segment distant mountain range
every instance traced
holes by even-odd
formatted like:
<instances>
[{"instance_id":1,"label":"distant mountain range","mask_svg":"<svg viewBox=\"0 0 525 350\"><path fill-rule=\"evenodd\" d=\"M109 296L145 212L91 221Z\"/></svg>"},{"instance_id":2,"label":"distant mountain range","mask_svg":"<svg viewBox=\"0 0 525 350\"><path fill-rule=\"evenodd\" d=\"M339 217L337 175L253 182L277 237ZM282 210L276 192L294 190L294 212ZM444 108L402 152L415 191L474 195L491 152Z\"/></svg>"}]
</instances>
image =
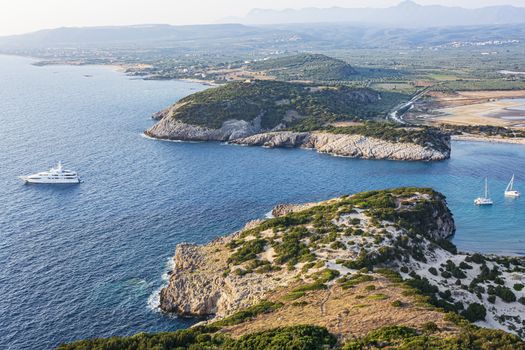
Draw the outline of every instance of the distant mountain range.
<instances>
[{"instance_id":1,"label":"distant mountain range","mask_svg":"<svg viewBox=\"0 0 525 350\"><path fill-rule=\"evenodd\" d=\"M27 55L50 59L76 58L93 60L99 58L124 61L153 60L179 55L204 55L211 58L221 56L241 58L287 52L320 52L343 48L403 48L449 46L454 43L465 46L498 45L517 45L525 42L525 8L506 6L472 9L438 6L421 6L408 0L395 7L380 9L313 9L276 11L272 10L254 10L243 20L252 24L222 24L177 26L164 24L150 24L123 26L85 27L66 27L42 30L25 34L0 37L0 52ZM107 50L105 56L96 51Z\"/></svg>"},{"instance_id":2,"label":"distant mountain range","mask_svg":"<svg viewBox=\"0 0 525 350\"><path fill-rule=\"evenodd\" d=\"M451 7L436 5L423 6L409 0L405 0L396 6L387 8L343 8L339 7L325 8L312 8L277 10L265 9L255 9L251 11L244 18L228 18L227 21L246 24L278 24L301 23L333 23L333 22L404 27L458 26L473 25L493 25L525 23L525 7L503 6L494 6L475 9L469 9L458 7Z\"/></svg>"},{"instance_id":3,"label":"distant mountain range","mask_svg":"<svg viewBox=\"0 0 525 350\"><path fill-rule=\"evenodd\" d=\"M53 29L47 29L25 34L0 37L0 47L66 47L72 45L80 45L84 47L94 46L99 47L110 47L117 44L120 48L124 45L146 47L159 47L175 43L185 43L189 46L196 41L211 41L226 38L236 38L240 41L247 38L255 41L259 37L273 34L275 30L238 24L189 25L181 26L176 26L164 24L145 24L141 25L85 27L64 27Z\"/></svg>"}]
</instances>

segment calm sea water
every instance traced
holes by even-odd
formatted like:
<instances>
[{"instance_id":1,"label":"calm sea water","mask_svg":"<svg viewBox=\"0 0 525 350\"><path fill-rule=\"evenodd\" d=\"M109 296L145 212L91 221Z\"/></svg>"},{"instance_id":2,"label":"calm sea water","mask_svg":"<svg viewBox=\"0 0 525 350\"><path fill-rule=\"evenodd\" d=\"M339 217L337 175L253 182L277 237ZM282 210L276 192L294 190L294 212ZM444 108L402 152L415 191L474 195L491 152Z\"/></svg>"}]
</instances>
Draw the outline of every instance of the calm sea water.
<instances>
[{"instance_id":1,"label":"calm sea water","mask_svg":"<svg viewBox=\"0 0 525 350\"><path fill-rule=\"evenodd\" d=\"M463 250L517 254L525 254L525 199L505 200L501 194L514 171L520 188L525 192L525 147L513 145L490 145L479 143L455 143L452 160L433 164L358 160L332 157L302 150L250 148L210 143L177 143L153 141L141 136L141 132L152 124L149 115L188 94L205 87L189 82L135 80L104 67L32 66L30 59L0 56L0 265L0 349L49 349L61 343L83 338L172 330L188 326L195 321L166 316L154 310L154 295L164 282L162 276L178 242L188 241L202 243L240 228L246 221L261 217L278 203L315 201L353 192L405 185L432 186L445 193L455 215L458 231L454 241ZM80 173L86 182L75 186L24 185L15 176L44 170L59 160ZM472 206L472 199L482 192L484 175L488 175L496 205L488 209Z\"/></svg>"}]
</instances>

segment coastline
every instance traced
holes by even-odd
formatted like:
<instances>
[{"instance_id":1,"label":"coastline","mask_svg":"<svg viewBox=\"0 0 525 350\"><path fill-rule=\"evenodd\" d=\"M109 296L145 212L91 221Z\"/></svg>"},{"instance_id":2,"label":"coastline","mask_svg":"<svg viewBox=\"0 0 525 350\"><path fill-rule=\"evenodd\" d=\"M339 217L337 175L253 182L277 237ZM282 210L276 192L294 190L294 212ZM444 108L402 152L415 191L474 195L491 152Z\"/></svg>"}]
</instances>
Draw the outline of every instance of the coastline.
<instances>
[{"instance_id":1,"label":"coastline","mask_svg":"<svg viewBox=\"0 0 525 350\"><path fill-rule=\"evenodd\" d=\"M325 206L331 210L348 201L357 205L353 213L340 215L334 227L347 229L348 225L357 225L365 232L375 235L371 225L374 213L364 211L351 199L366 193L358 193L353 195L329 199L321 202L298 205L281 205L273 208L273 218L248 222L244 228L203 245L179 244L173 257L174 265L168 285L160 291L160 309L169 314L209 318L202 325L224 324L223 332L237 336L267 330L273 327L308 322L325 327L342 339L356 333L362 336L385 321L384 309L390 306L388 302L374 306L370 305L373 296L368 296L366 306L355 300L366 298L360 296L365 291L350 281L351 288L343 288L351 275L362 276L361 265L347 262L358 261L359 249L352 249L356 236L351 239L340 237L342 244L327 247L316 245L309 246L316 257L310 265L296 260L293 269L279 268L284 263L278 259L279 250L270 245L263 245L251 259L240 259L248 242L278 237L284 232L279 226L279 217L302 217L301 213L312 215L327 215L328 211L318 209ZM425 189L406 188L414 192L407 197L400 197L400 203L418 202L431 212L432 221L437 225L421 227L422 236L417 236L415 241L427 242L420 247L424 257L397 261L395 254L378 260L378 267L389 268L398 273L401 281L417 278L407 272L411 270L425 278L430 285L443 285L452 291L456 302L467 305L481 301L487 313L482 318L470 320L473 324L483 327L497 329L523 336L520 319L497 319L498 313L519 314L524 307L515 300L494 304L476 296L475 291L457 285L456 279L431 272L446 265L462 266L465 272L458 273L457 277L478 285L483 282L474 282L479 271L475 264L487 264L497 269L505 270L504 262L513 259L503 254L473 254L482 260L472 259L472 253L459 252L446 245L435 243L454 235L455 225L444 198L434 192L429 194ZM272 309L232 325L229 320L244 309L257 308L258 304L266 302L279 303L279 308L283 307L283 311ZM397 291L378 275L370 272L367 281L380 280L380 284L367 289L389 291L388 297L378 299L401 298L403 291ZM386 220L381 224L387 235L405 235L411 228L401 226L394 229ZM424 309L408 309L405 322L413 322ZM335 283L313 277L327 272L342 279ZM388 240L376 240L371 250L386 249L390 244ZM511 286L517 275L510 270L501 284ZM305 305L313 304L307 315L293 307L298 303ZM289 226L296 228L302 225L308 230L308 222L290 221ZM335 310L351 307L354 312L341 314ZM361 323L364 315L374 318L374 322ZM404 306L409 306L413 301L403 299ZM367 308L361 316L355 309ZM444 314L436 313L431 316L440 319ZM415 250L413 246L405 253L409 255ZM383 191L395 193L403 188ZM345 322L332 323L334 317ZM402 204L395 212L405 210ZM369 192L375 196L382 191ZM262 271L257 270L261 265L266 267ZM409 267L399 267L407 262ZM331 301L331 295L339 295ZM252 258L260 264L253 264ZM399 310L387 310L391 313ZM436 286L435 293L440 291Z\"/></svg>"},{"instance_id":2,"label":"coastline","mask_svg":"<svg viewBox=\"0 0 525 350\"><path fill-rule=\"evenodd\" d=\"M524 106L525 92L521 91L508 92L508 94L499 94L495 93L490 97L485 95L486 92L481 91L476 98L469 99L465 97L477 96L473 93L467 94L462 92L461 96L466 99L459 98L455 99L447 100L446 105L435 110L438 114L430 119L434 123L443 123L455 125L487 125L507 127L520 128L525 120L525 112L515 108ZM519 117L523 117L523 119L518 118L506 119L507 116Z\"/></svg>"},{"instance_id":3,"label":"coastline","mask_svg":"<svg viewBox=\"0 0 525 350\"><path fill-rule=\"evenodd\" d=\"M510 144L525 145L525 138L511 138L493 137L474 135L452 135L451 138L452 141L461 141L480 142L495 143Z\"/></svg>"},{"instance_id":4,"label":"coastline","mask_svg":"<svg viewBox=\"0 0 525 350\"><path fill-rule=\"evenodd\" d=\"M415 162L438 162L450 158L450 140L448 150L444 151L433 149L428 149L416 144L402 143L395 143L359 135L352 135L321 133L311 133L272 132L255 134L247 137L230 140L209 139L209 140L174 139L163 137L156 137L147 131L141 134L146 139L165 141L178 143L183 142L193 143L208 142L217 142L228 145L248 147L277 148L285 148L317 151L317 153L337 157L353 159L381 160Z\"/></svg>"},{"instance_id":5,"label":"coastline","mask_svg":"<svg viewBox=\"0 0 525 350\"><path fill-rule=\"evenodd\" d=\"M209 86L220 86L221 84L202 79L192 78L154 79L147 79L148 75L136 76L126 73L126 70L131 67L144 66L148 66L150 65L141 63L137 64L123 63L88 63L81 61L51 61L41 57L6 53L0 53L1 56L17 57L32 60L30 64L37 67L56 66L95 66L106 67L112 70L123 74L129 77L138 77L143 80L171 80L188 82L201 84Z\"/></svg>"}]
</instances>

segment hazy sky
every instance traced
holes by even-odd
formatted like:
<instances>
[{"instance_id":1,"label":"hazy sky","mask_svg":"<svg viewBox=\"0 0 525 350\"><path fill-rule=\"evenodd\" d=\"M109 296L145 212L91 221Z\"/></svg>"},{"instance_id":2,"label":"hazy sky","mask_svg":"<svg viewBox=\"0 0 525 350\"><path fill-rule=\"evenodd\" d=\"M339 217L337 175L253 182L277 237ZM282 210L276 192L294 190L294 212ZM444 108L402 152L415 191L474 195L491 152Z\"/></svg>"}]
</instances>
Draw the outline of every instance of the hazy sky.
<instances>
[{"instance_id":1,"label":"hazy sky","mask_svg":"<svg viewBox=\"0 0 525 350\"><path fill-rule=\"evenodd\" d=\"M244 0L69 0L0 0L0 35L7 35L63 26L79 26L116 25L150 23L165 23L178 25L217 22L222 18L234 16L238 17L246 14L251 8L270 8L275 9L313 7L385 7L395 5L401 0ZM525 0L415 0L420 4L441 4L451 6L478 7L508 4L525 7Z\"/></svg>"}]
</instances>

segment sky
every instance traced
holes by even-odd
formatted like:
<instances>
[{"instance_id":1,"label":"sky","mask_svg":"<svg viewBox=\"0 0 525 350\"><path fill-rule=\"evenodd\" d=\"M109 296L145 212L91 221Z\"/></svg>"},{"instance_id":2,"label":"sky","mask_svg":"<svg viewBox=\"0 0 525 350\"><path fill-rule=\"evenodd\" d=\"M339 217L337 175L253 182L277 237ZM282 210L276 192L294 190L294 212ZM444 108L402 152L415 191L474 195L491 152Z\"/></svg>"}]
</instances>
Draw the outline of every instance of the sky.
<instances>
[{"instance_id":1,"label":"sky","mask_svg":"<svg viewBox=\"0 0 525 350\"><path fill-rule=\"evenodd\" d=\"M177 25L216 23L227 17L241 17L254 8L276 9L314 7L385 7L397 5L401 0L5 0L4 0L0 0L0 36L29 32L43 29L70 26L129 25L129 24L162 23ZM511 5L525 7L525 0L416 0L420 5L439 4L449 6L459 6L473 8L494 5Z\"/></svg>"}]
</instances>

